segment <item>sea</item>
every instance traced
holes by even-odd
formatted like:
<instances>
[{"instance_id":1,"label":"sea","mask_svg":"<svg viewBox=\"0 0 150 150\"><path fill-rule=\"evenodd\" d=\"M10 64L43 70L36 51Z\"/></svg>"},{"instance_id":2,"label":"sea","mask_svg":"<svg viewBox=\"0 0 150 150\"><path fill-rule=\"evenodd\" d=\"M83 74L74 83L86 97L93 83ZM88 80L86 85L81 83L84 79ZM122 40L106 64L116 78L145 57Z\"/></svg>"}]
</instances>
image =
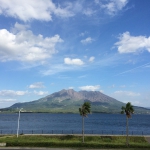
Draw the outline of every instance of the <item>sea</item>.
<instances>
[{"instance_id":1,"label":"sea","mask_svg":"<svg viewBox=\"0 0 150 150\"><path fill-rule=\"evenodd\" d=\"M19 114L18 113L6 114L1 113L0 116L0 134L16 134L17 130L19 130L19 134L81 134L82 132L82 118L83 117L78 114L67 114L59 113L55 114L49 113L22 113L21 111L20 116L20 120L18 121ZM126 133L126 115L118 114L109 114L95 113L93 114L89 114L88 117L84 118L84 129L85 134L89 134L112 135L125 135ZM133 114L131 119L130 117L129 122L129 134L132 135L150 135L150 115L137 114Z\"/></svg>"}]
</instances>

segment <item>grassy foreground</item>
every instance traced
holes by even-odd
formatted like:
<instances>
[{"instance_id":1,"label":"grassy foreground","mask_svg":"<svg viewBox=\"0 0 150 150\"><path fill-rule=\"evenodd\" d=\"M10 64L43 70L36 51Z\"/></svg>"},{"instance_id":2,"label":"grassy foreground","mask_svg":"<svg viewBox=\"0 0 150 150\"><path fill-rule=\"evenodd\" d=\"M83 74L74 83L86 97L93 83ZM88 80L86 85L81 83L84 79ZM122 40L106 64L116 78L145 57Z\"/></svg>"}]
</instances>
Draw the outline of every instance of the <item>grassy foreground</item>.
<instances>
[{"instance_id":1,"label":"grassy foreground","mask_svg":"<svg viewBox=\"0 0 150 150\"><path fill-rule=\"evenodd\" d=\"M19 138L16 138L18 137L12 135L8 136L4 135L6 136L0 136L0 143L1 143L5 142L7 147L11 147L9 146L16 147L16 146L23 147L57 147L80 148L127 148L126 144L126 137L124 136L86 136L85 139L85 143L82 143L82 136L65 135L63 136L51 136L45 135L47 136L41 135L30 135L32 136L26 135L19 135ZM150 144L146 141L144 137L136 137L132 136L131 138L130 136L130 148L145 148L150 149Z\"/></svg>"}]
</instances>

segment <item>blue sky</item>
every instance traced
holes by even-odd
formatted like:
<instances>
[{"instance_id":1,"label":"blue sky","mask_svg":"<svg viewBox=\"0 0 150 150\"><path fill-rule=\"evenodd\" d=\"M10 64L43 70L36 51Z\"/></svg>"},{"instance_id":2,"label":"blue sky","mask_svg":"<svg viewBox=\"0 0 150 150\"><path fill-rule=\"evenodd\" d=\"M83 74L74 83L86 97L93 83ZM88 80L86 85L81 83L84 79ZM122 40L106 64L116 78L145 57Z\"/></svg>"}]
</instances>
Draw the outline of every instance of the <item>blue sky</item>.
<instances>
[{"instance_id":1,"label":"blue sky","mask_svg":"<svg viewBox=\"0 0 150 150\"><path fill-rule=\"evenodd\" d=\"M77 91L82 90L100 91L122 102L130 102L134 105L146 107L150 107L150 20L150 0L60 0L0 0L0 108L8 107L17 102L26 102L38 99L63 89L73 89Z\"/></svg>"}]
</instances>

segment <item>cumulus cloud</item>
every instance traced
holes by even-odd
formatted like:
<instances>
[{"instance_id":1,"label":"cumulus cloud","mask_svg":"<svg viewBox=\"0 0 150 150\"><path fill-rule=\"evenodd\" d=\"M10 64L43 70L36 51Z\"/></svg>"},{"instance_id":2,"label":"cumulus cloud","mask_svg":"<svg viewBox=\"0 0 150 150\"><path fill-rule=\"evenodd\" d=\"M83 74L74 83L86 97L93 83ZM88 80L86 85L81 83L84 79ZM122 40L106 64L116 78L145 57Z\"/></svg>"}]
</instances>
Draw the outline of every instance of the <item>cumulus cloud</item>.
<instances>
[{"instance_id":1,"label":"cumulus cloud","mask_svg":"<svg viewBox=\"0 0 150 150\"><path fill-rule=\"evenodd\" d=\"M44 88L45 86L44 87L43 82L37 82L35 83L30 85L29 88L33 88L31 89L38 88Z\"/></svg>"},{"instance_id":2,"label":"cumulus cloud","mask_svg":"<svg viewBox=\"0 0 150 150\"><path fill-rule=\"evenodd\" d=\"M82 86L78 88L81 90L94 91L96 91L100 89L100 85L94 85L96 86L90 85L86 85L88 86Z\"/></svg>"},{"instance_id":3,"label":"cumulus cloud","mask_svg":"<svg viewBox=\"0 0 150 150\"><path fill-rule=\"evenodd\" d=\"M74 59L68 58L64 58L64 63L68 65L83 65L85 63L80 59L76 59L78 58Z\"/></svg>"},{"instance_id":4,"label":"cumulus cloud","mask_svg":"<svg viewBox=\"0 0 150 150\"><path fill-rule=\"evenodd\" d=\"M89 58L89 62L93 62L95 58L94 56L93 56Z\"/></svg>"},{"instance_id":5,"label":"cumulus cloud","mask_svg":"<svg viewBox=\"0 0 150 150\"><path fill-rule=\"evenodd\" d=\"M28 94L28 91L21 91L7 90L1 90L0 92L0 96L7 96L5 97L10 96L10 97L13 96L22 96Z\"/></svg>"},{"instance_id":6,"label":"cumulus cloud","mask_svg":"<svg viewBox=\"0 0 150 150\"><path fill-rule=\"evenodd\" d=\"M90 37L87 38L82 40L81 41L82 44L87 44L92 43L93 39Z\"/></svg>"},{"instance_id":7,"label":"cumulus cloud","mask_svg":"<svg viewBox=\"0 0 150 150\"><path fill-rule=\"evenodd\" d=\"M115 46L117 46L119 54L120 53L133 53L138 52L144 50L148 50L146 51L150 52L150 37L142 36L131 36L129 32L124 32L126 33L121 34L119 38L119 41L115 43Z\"/></svg>"},{"instance_id":8,"label":"cumulus cloud","mask_svg":"<svg viewBox=\"0 0 150 150\"><path fill-rule=\"evenodd\" d=\"M46 21L50 21L52 20L52 16L53 14L60 17L69 17L74 16L74 13L70 10L73 8L66 4L63 8L59 6L58 7L51 1L53 0L38 0L38 3L37 0L22 0L24 1L16 0L0 0L0 14L4 14L4 15L12 17L17 18L24 21L29 21L33 19Z\"/></svg>"},{"instance_id":9,"label":"cumulus cloud","mask_svg":"<svg viewBox=\"0 0 150 150\"><path fill-rule=\"evenodd\" d=\"M34 91L33 93L36 95L43 96L44 95L48 95L49 92L47 91Z\"/></svg>"},{"instance_id":10,"label":"cumulus cloud","mask_svg":"<svg viewBox=\"0 0 150 150\"><path fill-rule=\"evenodd\" d=\"M110 15L114 15L119 11L120 11L125 7L128 2L128 0L113 0L105 1L108 3L104 4L101 3L97 0L95 0L95 1L96 4L100 4L101 8L103 8L106 12L106 13Z\"/></svg>"},{"instance_id":11,"label":"cumulus cloud","mask_svg":"<svg viewBox=\"0 0 150 150\"><path fill-rule=\"evenodd\" d=\"M55 48L56 44L62 42L63 40L58 36L60 35L56 35L52 37L45 37L44 39L43 35L39 34L40 35L34 35L31 30L19 30L19 27L22 28L24 27L19 25L17 22L15 29L14 27L16 33L10 32L9 31L5 29L1 29L0 32L0 61L9 61L14 60L27 62L44 61L49 58L55 53L58 51Z\"/></svg>"}]
</instances>

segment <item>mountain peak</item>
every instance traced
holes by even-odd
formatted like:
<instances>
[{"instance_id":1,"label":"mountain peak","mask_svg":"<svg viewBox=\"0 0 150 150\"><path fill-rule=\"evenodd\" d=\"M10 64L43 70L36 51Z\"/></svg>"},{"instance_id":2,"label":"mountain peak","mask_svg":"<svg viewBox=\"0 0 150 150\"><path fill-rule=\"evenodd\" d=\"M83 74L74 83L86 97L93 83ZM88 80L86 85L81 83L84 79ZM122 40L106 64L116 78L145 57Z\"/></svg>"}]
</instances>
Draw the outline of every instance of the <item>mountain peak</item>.
<instances>
[{"instance_id":1,"label":"mountain peak","mask_svg":"<svg viewBox=\"0 0 150 150\"><path fill-rule=\"evenodd\" d=\"M77 92L72 89L67 89L69 90L64 89L56 93L58 94L58 95L63 97L66 98L70 99L83 100L88 100L92 102L106 102L117 101L117 100L106 95L98 91L88 91L84 90Z\"/></svg>"},{"instance_id":2,"label":"mountain peak","mask_svg":"<svg viewBox=\"0 0 150 150\"><path fill-rule=\"evenodd\" d=\"M72 89L63 89L59 92L64 93L62 92L72 93L77 92Z\"/></svg>"},{"instance_id":3,"label":"mountain peak","mask_svg":"<svg viewBox=\"0 0 150 150\"><path fill-rule=\"evenodd\" d=\"M23 108L27 111L32 112L30 111L37 112L78 112L79 107L86 101L89 101L91 104L92 111L97 112L120 112L121 107L125 104L121 102L120 102L115 99L104 94L98 91L75 91L72 89L63 89L63 90L51 94L38 100L33 101L24 103L17 103L8 108L1 110L2 111L10 111L8 110L16 111L17 108ZM144 110L144 108L138 108L137 106L136 110L139 109L139 111L144 112L148 112L148 109Z\"/></svg>"}]
</instances>

